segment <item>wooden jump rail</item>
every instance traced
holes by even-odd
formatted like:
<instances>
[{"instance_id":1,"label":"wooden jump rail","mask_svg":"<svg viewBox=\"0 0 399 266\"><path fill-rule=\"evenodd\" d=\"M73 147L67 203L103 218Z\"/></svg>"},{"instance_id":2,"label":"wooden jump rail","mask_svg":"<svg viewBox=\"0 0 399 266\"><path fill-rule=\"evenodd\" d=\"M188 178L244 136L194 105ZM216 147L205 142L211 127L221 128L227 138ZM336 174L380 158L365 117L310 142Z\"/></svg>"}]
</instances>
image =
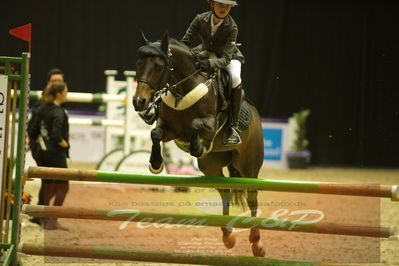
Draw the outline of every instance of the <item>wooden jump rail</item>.
<instances>
[{"instance_id":1,"label":"wooden jump rail","mask_svg":"<svg viewBox=\"0 0 399 266\"><path fill-rule=\"evenodd\" d=\"M344 195L373 197L390 198L394 201L399 201L399 191L397 185L357 184L349 184L321 182L276 180L251 178L217 177L201 176L169 175L157 176L151 175L120 172L89 170L84 170L60 168L34 167L25 168L25 177L34 178L83 181L121 183L162 185L175 186L202 187L224 189L247 189L288 192L310 193Z\"/></svg>"},{"instance_id":2,"label":"wooden jump rail","mask_svg":"<svg viewBox=\"0 0 399 266\"><path fill-rule=\"evenodd\" d=\"M92 209L52 206L30 205L23 205L21 212L33 217L52 218L87 219L98 220L124 221L139 222L151 217L152 221L144 220L148 222L168 224L173 224L177 227L215 226L220 227L231 226L235 228L254 228L268 230L286 231L312 233L325 234L332 234L358 236L384 238L396 237L397 232L394 226L388 227L353 225L348 225L324 222L310 223L301 223L297 221L289 221L264 218L257 218L242 216L209 215L187 214L148 212L131 209L116 210L106 209Z\"/></svg>"},{"instance_id":3,"label":"wooden jump rail","mask_svg":"<svg viewBox=\"0 0 399 266\"><path fill-rule=\"evenodd\" d=\"M285 265L308 266L315 265L314 263L305 261L299 261L265 258L244 256L220 255L209 255L186 253L174 253L154 251L142 251L127 249L99 247L75 246L40 245L29 243L20 243L17 251L30 255L49 256L68 257L87 258L121 260L155 262L170 263L193 264L218 265L267 265L280 266Z\"/></svg>"}]
</instances>

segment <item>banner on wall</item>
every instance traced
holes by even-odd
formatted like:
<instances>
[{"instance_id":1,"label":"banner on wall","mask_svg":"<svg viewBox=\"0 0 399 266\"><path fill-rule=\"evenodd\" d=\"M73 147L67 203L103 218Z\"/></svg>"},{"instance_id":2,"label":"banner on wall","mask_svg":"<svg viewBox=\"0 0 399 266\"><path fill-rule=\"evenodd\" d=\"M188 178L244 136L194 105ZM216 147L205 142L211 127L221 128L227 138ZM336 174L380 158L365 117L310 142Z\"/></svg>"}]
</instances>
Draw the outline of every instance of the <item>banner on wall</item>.
<instances>
[{"instance_id":1,"label":"banner on wall","mask_svg":"<svg viewBox=\"0 0 399 266\"><path fill-rule=\"evenodd\" d=\"M262 126L264 142L264 162L262 166L272 168L287 168L286 154L290 141L290 132L289 128L288 119L262 119Z\"/></svg>"}]
</instances>

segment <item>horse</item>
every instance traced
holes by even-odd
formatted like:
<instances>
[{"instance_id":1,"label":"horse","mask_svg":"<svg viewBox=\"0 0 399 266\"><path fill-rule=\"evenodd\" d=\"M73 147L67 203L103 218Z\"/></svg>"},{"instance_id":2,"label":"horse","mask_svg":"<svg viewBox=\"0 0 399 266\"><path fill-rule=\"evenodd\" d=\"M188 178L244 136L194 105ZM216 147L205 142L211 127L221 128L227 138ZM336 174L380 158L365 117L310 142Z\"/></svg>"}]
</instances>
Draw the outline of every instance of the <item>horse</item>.
<instances>
[{"instance_id":1,"label":"horse","mask_svg":"<svg viewBox=\"0 0 399 266\"><path fill-rule=\"evenodd\" d=\"M261 120L258 112L254 105L244 99L241 115L246 115L240 122L240 128L241 144L233 146L224 146L223 139L226 129L227 112L223 106L226 102L218 90L218 83L216 78L201 72L196 67L196 59L191 50L184 44L172 38L166 33L161 41L151 42L142 34L142 46L138 49L137 72L137 87L132 100L136 112L142 113L149 109L155 102L159 102L159 107L156 125L151 131L152 145L149 168L152 173L160 173L163 169L163 160L161 152L161 142L168 142L174 140L177 146L197 158L199 168L205 176L223 177L223 167L227 167L230 177L257 178L263 162L264 150ZM238 191L222 189L217 189L222 199L223 215L229 215L230 202L249 207L252 217L256 217L258 205L257 190ZM252 245L253 255L261 257L265 256L265 250L260 241L260 234L259 229L252 228L250 231L249 240ZM232 228L222 227L223 241L226 248L231 249L235 244L235 237L232 233Z\"/></svg>"}]
</instances>

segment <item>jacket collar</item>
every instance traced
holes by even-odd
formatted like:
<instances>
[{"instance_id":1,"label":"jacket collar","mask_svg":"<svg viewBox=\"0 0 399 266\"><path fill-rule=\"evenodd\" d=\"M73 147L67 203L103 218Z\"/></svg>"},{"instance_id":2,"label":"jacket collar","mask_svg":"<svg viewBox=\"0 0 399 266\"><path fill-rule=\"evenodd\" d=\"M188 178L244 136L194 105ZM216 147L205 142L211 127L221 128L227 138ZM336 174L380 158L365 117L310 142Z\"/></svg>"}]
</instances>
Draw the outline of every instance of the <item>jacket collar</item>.
<instances>
[{"instance_id":1,"label":"jacket collar","mask_svg":"<svg viewBox=\"0 0 399 266\"><path fill-rule=\"evenodd\" d=\"M203 20L206 22L207 26L207 33L209 36L209 38L212 38L211 33L211 24L212 11L208 11L204 17ZM231 15L227 15L223 20L221 25L219 27L218 31L219 31L224 27L226 26L229 20L230 16Z\"/></svg>"},{"instance_id":2,"label":"jacket collar","mask_svg":"<svg viewBox=\"0 0 399 266\"><path fill-rule=\"evenodd\" d=\"M207 23L209 23L211 18L212 12L213 11L208 11L204 17L203 20Z\"/></svg>"}]
</instances>

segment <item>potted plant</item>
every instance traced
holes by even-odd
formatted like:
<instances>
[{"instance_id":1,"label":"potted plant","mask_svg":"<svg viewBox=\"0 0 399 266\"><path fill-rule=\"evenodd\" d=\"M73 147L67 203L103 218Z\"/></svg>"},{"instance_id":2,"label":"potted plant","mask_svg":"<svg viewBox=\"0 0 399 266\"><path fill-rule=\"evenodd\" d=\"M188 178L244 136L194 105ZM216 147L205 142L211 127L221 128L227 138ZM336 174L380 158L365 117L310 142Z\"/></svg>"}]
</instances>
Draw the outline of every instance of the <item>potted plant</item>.
<instances>
[{"instance_id":1,"label":"potted plant","mask_svg":"<svg viewBox=\"0 0 399 266\"><path fill-rule=\"evenodd\" d=\"M293 114L292 118L295 124L295 136L291 150L287 152L288 167L294 169L302 169L307 167L310 161L311 153L307 149L309 142L306 137L306 121L310 113L310 109L303 109L298 112Z\"/></svg>"}]
</instances>

